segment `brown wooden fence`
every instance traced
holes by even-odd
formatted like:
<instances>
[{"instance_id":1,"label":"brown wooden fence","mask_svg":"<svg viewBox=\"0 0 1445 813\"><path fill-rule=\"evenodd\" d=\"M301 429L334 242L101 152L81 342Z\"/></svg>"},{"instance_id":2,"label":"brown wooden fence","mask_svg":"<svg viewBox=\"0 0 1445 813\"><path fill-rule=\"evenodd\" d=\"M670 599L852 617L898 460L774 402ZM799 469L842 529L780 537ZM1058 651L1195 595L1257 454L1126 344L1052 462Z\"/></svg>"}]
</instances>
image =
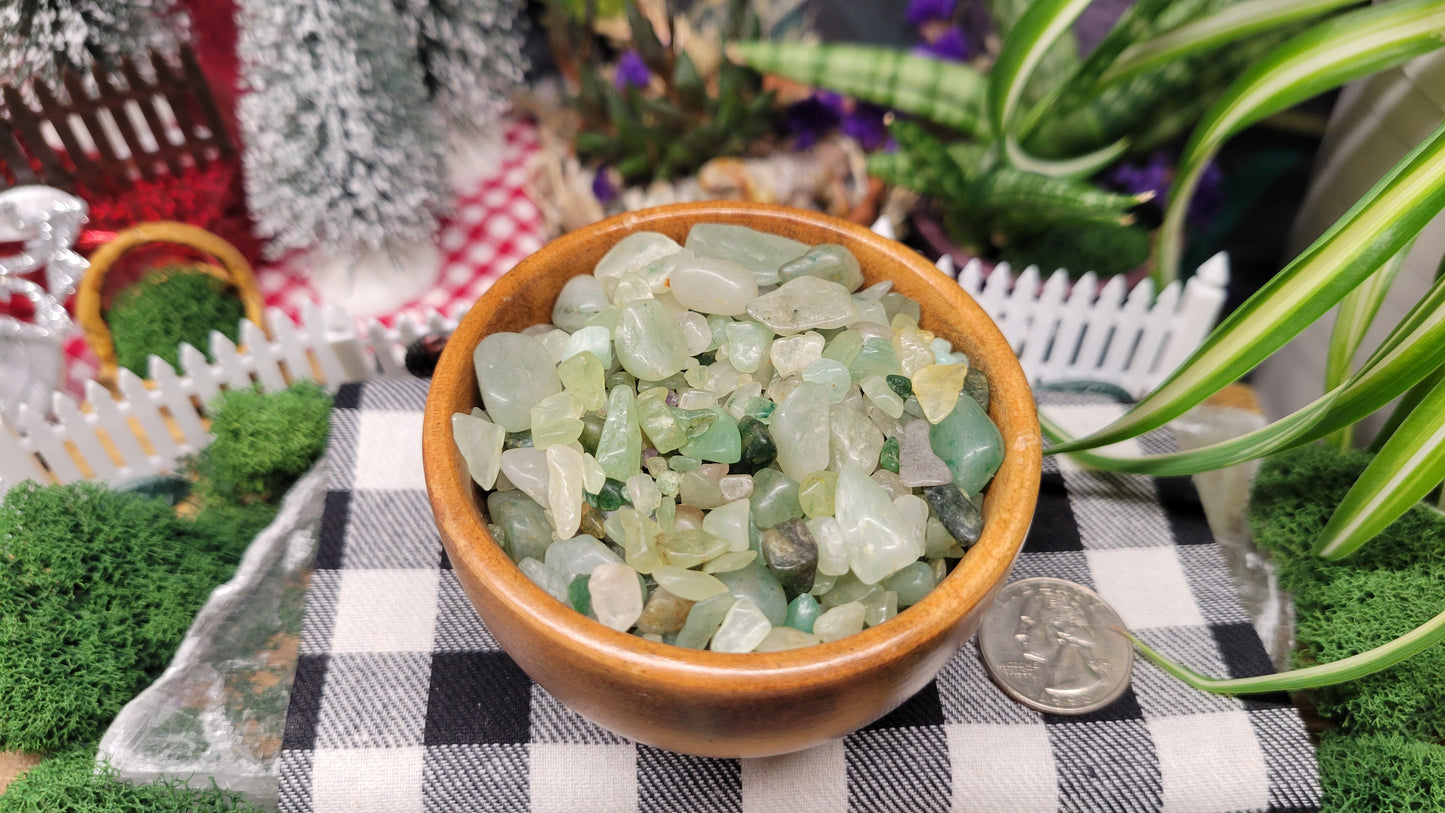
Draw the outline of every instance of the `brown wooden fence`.
<instances>
[{"instance_id":1,"label":"brown wooden fence","mask_svg":"<svg viewBox=\"0 0 1445 813\"><path fill-rule=\"evenodd\" d=\"M166 172L178 176L188 166L203 168L215 160L233 158L236 151L192 49L183 45L176 66L155 50L149 54L153 77L144 76L133 60L126 56L116 77L97 65L93 71L94 89L87 89L80 76L67 69L62 76L63 92L38 81L32 86L39 109L26 102L18 87L0 86L4 107L0 112L0 186L40 183L74 192L83 189L98 193L117 193L138 179L151 180ZM59 146L45 136L50 131Z\"/></svg>"}]
</instances>

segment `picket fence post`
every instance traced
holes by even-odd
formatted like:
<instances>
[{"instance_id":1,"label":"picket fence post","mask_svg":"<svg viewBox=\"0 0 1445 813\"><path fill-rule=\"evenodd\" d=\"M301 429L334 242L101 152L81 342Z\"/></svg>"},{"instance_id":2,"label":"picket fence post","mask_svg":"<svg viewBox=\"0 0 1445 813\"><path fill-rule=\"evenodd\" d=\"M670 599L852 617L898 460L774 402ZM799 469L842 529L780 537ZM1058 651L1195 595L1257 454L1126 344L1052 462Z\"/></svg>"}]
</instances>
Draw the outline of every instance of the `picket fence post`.
<instances>
[{"instance_id":1,"label":"picket fence post","mask_svg":"<svg viewBox=\"0 0 1445 813\"><path fill-rule=\"evenodd\" d=\"M58 392L52 396L52 419L24 405L15 416L0 415L0 494L24 479L71 481L92 477L113 482L148 474L173 471L183 457L203 449L210 439L200 416L223 389L256 385L274 392L297 380L315 380L334 390L344 382L378 376L404 375L405 348L424 334L452 332L470 306L458 305L446 316L437 310L399 316L391 328L374 319L362 324L342 309L305 303L299 323L274 308L265 312L266 330L243 320L238 345L215 331L209 341L214 363L190 344L179 347L180 372L154 356L148 362L149 383L126 369L117 374L118 398L91 381L86 387L89 412ZM1185 285L1172 284L1156 297L1148 279L1128 291L1121 276L1102 283L1090 272L1071 282L1066 271L1056 271L1044 281L1032 265L1016 276L1005 262L986 273L977 259L956 270L946 257L937 267L977 300L1017 352L1033 384L1085 379L1115 384L1137 398L1158 383L1203 342L1223 306L1229 274L1227 258L1220 253L1205 263ZM149 452L135 433L136 427L148 442Z\"/></svg>"}]
</instances>

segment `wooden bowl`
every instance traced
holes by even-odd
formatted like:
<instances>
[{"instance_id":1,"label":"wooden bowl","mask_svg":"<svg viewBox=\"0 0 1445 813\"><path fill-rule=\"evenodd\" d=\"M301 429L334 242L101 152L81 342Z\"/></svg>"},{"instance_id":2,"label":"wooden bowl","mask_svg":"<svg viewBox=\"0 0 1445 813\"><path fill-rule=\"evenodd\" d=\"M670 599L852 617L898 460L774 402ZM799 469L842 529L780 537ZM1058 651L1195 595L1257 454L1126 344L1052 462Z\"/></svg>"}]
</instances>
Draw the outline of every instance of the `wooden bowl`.
<instances>
[{"instance_id":1,"label":"wooden bowl","mask_svg":"<svg viewBox=\"0 0 1445 813\"><path fill-rule=\"evenodd\" d=\"M913 250L844 221L809 212L759 204L712 202L666 206L610 218L551 242L497 281L464 318L441 355L424 414L423 456L429 496L443 543L462 585L495 639L533 680L581 715L627 738L674 751L711 757L758 757L801 750L851 732L885 715L927 684L974 633L1020 549L1033 514L1040 479L1041 439L1032 393L1013 352L989 317L961 288ZM1005 438L1005 458L983 501L984 530L980 541L926 598L886 622L836 642L782 652L733 654L694 650L648 641L606 627L563 605L531 583L488 533L483 494L472 482L451 434L451 415L481 405L471 354L483 336L549 322L554 299L567 279L588 272L619 239L643 229L664 233L681 242L694 223L737 223L811 244L842 243L859 258L868 285L886 279L923 306L922 325L963 351L991 380L990 413Z\"/></svg>"}]
</instances>

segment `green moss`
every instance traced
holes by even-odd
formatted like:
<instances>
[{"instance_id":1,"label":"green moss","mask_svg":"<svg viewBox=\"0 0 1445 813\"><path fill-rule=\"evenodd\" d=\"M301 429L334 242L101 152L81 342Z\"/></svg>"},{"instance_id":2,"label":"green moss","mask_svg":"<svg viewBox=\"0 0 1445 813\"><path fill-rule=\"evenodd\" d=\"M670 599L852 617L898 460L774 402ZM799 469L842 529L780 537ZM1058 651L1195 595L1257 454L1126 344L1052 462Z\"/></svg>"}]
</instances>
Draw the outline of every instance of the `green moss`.
<instances>
[{"instance_id":1,"label":"green moss","mask_svg":"<svg viewBox=\"0 0 1445 813\"><path fill-rule=\"evenodd\" d=\"M260 520L213 515L199 524L176 517L164 500L113 492L93 483L47 486L24 483L9 491L0 505L0 748L46 753L95 738L121 707L161 672L211 589L229 577L249 538L232 534Z\"/></svg>"},{"instance_id":2,"label":"green moss","mask_svg":"<svg viewBox=\"0 0 1445 813\"><path fill-rule=\"evenodd\" d=\"M238 339L240 321L245 315L243 303L222 281L208 274L178 266L171 266L152 273L119 293L105 315L105 320L111 331L118 365L146 378L149 355L156 355L175 368L178 364L178 347L184 342L208 353L210 332L216 329L233 341Z\"/></svg>"},{"instance_id":3,"label":"green moss","mask_svg":"<svg viewBox=\"0 0 1445 813\"><path fill-rule=\"evenodd\" d=\"M229 390L222 393L211 406L213 441L194 462L207 504L250 504L275 500L319 458L325 447L329 428L331 398L325 389L311 382L300 382L281 392L267 394L255 389Z\"/></svg>"},{"instance_id":4,"label":"green moss","mask_svg":"<svg viewBox=\"0 0 1445 813\"><path fill-rule=\"evenodd\" d=\"M1357 451L1341 452L1317 443L1269 457L1263 464L1253 487L1248 515L1256 542L1270 554L1278 569L1281 585L1293 596L1301 613L1309 611L1319 585L1328 584L1344 572L1423 566L1445 576L1445 518L1418 505L1351 556L1339 562L1328 562L1311 554L1310 547L1342 498L1370 461L1370 456Z\"/></svg>"},{"instance_id":5,"label":"green moss","mask_svg":"<svg viewBox=\"0 0 1445 813\"><path fill-rule=\"evenodd\" d=\"M1445 604L1445 517L1417 505L1353 555L1340 562L1326 562L1310 553L1311 545L1347 491L1369 462L1369 456L1313 444L1266 459L1253 487L1249 517L1256 541L1270 556L1298 611L1296 665L1339 660L1393 640L1435 616ZM1445 810L1445 647L1436 646L1375 675L1311 692L1318 712L1333 723L1318 753L1327 811Z\"/></svg>"},{"instance_id":6,"label":"green moss","mask_svg":"<svg viewBox=\"0 0 1445 813\"><path fill-rule=\"evenodd\" d=\"M1311 612L1301 613L1297 625L1297 663L1334 662L1386 643L1405 634L1434 617L1445 605L1445 577L1420 565L1401 570L1345 571L1329 583L1315 587ZM1435 646L1385 670L1347 683L1324 687L1313 692L1317 709L1346 731L1394 733L1421 741L1445 742L1445 647Z\"/></svg>"},{"instance_id":7,"label":"green moss","mask_svg":"<svg viewBox=\"0 0 1445 813\"><path fill-rule=\"evenodd\" d=\"M256 809L241 795L213 788L192 789L179 782L162 781L143 785L132 785L116 780L112 769L95 772L95 746L86 746L73 749L45 761L13 782L0 798L0 813L113 813L117 811L145 811L149 813L202 813L226 811L251 811Z\"/></svg>"},{"instance_id":8,"label":"green moss","mask_svg":"<svg viewBox=\"0 0 1445 813\"><path fill-rule=\"evenodd\" d=\"M1445 747L1388 734L1361 736L1333 733L1325 736L1318 753L1323 791L1322 812L1367 811L1374 813L1445 810Z\"/></svg>"}]
</instances>

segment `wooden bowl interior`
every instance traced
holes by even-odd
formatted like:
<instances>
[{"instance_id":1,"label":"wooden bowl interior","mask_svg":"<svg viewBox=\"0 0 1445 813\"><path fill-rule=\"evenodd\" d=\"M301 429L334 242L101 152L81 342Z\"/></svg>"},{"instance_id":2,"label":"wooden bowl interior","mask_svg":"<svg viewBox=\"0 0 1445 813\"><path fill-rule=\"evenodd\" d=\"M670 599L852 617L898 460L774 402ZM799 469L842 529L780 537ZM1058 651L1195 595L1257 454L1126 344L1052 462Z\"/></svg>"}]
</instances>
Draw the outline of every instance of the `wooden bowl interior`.
<instances>
[{"instance_id":1,"label":"wooden bowl interior","mask_svg":"<svg viewBox=\"0 0 1445 813\"><path fill-rule=\"evenodd\" d=\"M755 736L747 721L668 719L664 710L656 726L721 726L731 742L639 736L630 710L609 711L616 698L640 691L673 692L702 708L717 703L817 723L819 715L831 714L840 721L835 737L869 721L840 706L847 686L876 694L871 720L919 690L974 632L983 608L1002 583L1027 531L1037 494L1041 445L1032 395L1014 354L985 313L951 280L910 249L853 224L782 207L718 202L665 207L612 218L554 241L501 278L472 309L451 338L434 376L425 416L424 453L428 486L439 529L460 579L497 639L534 679L598 722L654 744L695 753L738 756L777 753L801 746L767 734ZM549 322L554 299L567 279L588 272L620 238L639 230L659 231L682 243L692 224L738 223L812 244L842 243L858 257L868 284L891 278L895 289L921 303L921 326L950 341L990 377L990 413L1005 437L1005 458L984 499L985 531L981 540L927 598L887 622L834 643L775 653L724 654L653 643L608 629L555 601L527 579L486 532L484 494L474 486L450 436L450 415L480 406L471 353L483 336ZM590 682L564 686L567 671L599 671ZM821 709L798 702L815 688Z\"/></svg>"}]
</instances>

